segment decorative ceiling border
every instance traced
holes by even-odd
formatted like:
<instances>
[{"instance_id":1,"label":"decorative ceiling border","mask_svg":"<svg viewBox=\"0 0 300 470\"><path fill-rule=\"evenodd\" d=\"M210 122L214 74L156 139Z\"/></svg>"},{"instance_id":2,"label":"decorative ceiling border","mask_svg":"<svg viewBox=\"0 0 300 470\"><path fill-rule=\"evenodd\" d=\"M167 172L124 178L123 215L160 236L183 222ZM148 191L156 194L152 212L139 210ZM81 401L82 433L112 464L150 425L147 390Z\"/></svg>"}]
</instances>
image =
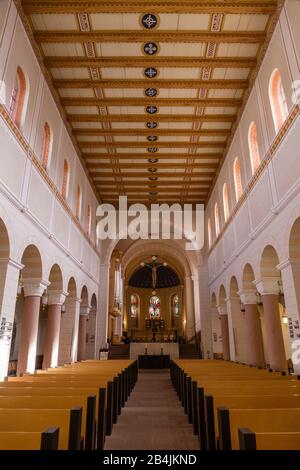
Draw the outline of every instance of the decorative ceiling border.
<instances>
[{"instance_id":1,"label":"decorative ceiling border","mask_svg":"<svg viewBox=\"0 0 300 470\"><path fill-rule=\"evenodd\" d=\"M249 80L249 85L243 96L242 100L243 102L241 106L238 110L236 116L236 120L231 129L231 134L227 141L227 145L224 151L222 159L220 160L220 164L212 183L211 188L207 197L206 206L209 202L218 179L221 170L225 161L237 129L240 123L243 113L248 102L249 97L251 93L256 79L262 63L268 48L274 31L278 22L281 11L285 3L285 0L277 0L277 7L276 12L270 19L267 29L266 39L258 54L256 67L252 70L250 79Z\"/></svg>"},{"instance_id":2,"label":"decorative ceiling border","mask_svg":"<svg viewBox=\"0 0 300 470\"><path fill-rule=\"evenodd\" d=\"M101 202L100 196L98 191L93 182L86 167L76 140L74 136L73 136L71 124L67 121L66 113L62 106L60 102L60 98L58 93L53 85L51 76L49 72L44 64L44 59L41 51L39 47L34 38L33 29L31 24L24 11L22 4L22 0L13 0L16 8L33 50L51 94L57 107L59 113L62 119L69 136L79 160L91 186L91 188L98 202Z\"/></svg>"}]
</instances>

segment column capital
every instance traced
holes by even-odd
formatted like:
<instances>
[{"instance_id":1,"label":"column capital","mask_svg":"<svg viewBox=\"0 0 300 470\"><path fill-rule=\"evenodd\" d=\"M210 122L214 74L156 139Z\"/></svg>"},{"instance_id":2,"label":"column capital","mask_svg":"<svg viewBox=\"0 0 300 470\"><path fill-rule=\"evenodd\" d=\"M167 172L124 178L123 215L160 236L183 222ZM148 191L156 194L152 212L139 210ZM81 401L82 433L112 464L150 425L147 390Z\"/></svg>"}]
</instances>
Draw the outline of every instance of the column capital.
<instances>
[{"instance_id":1,"label":"column capital","mask_svg":"<svg viewBox=\"0 0 300 470\"><path fill-rule=\"evenodd\" d=\"M11 258L0 258L0 266L2 265L6 265L11 267L14 268L19 271L23 269L24 267L24 265L15 260L14 260Z\"/></svg>"},{"instance_id":2,"label":"column capital","mask_svg":"<svg viewBox=\"0 0 300 470\"><path fill-rule=\"evenodd\" d=\"M226 303L228 303L228 302L236 300L236 301L238 300L239 302L240 298L239 295L230 295L230 296L225 298Z\"/></svg>"},{"instance_id":3,"label":"column capital","mask_svg":"<svg viewBox=\"0 0 300 470\"><path fill-rule=\"evenodd\" d=\"M48 305L63 305L68 294L67 292L55 291L53 291L48 294Z\"/></svg>"},{"instance_id":4,"label":"column capital","mask_svg":"<svg viewBox=\"0 0 300 470\"><path fill-rule=\"evenodd\" d=\"M72 302L79 303L79 305L82 301L82 299L75 296L69 296L69 293L67 299L66 297L67 302Z\"/></svg>"},{"instance_id":5,"label":"column capital","mask_svg":"<svg viewBox=\"0 0 300 470\"><path fill-rule=\"evenodd\" d=\"M225 307L225 305L216 305L217 310L219 315L221 316L222 315L227 315L227 311Z\"/></svg>"},{"instance_id":6,"label":"column capital","mask_svg":"<svg viewBox=\"0 0 300 470\"><path fill-rule=\"evenodd\" d=\"M278 277L265 277L267 278L263 278L255 279L253 282L256 287L258 291L261 295L277 295L279 294L279 290Z\"/></svg>"},{"instance_id":7,"label":"column capital","mask_svg":"<svg viewBox=\"0 0 300 470\"><path fill-rule=\"evenodd\" d=\"M241 301L244 305L255 304L256 306L257 302L257 296L255 291L250 289L244 289L237 292L240 297Z\"/></svg>"},{"instance_id":8,"label":"column capital","mask_svg":"<svg viewBox=\"0 0 300 470\"><path fill-rule=\"evenodd\" d=\"M46 288L50 285L50 282L45 280L37 281L39 280L30 279L26 279L28 280L24 280L24 287L23 285L24 293L24 297L34 296L39 297L41 297Z\"/></svg>"},{"instance_id":9,"label":"column capital","mask_svg":"<svg viewBox=\"0 0 300 470\"><path fill-rule=\"evenodd\" d=\"M90 312L91 308L91 306L81 306L80 309L80 315L83 316L88 316Z\"/></svg>"}]
</instances>

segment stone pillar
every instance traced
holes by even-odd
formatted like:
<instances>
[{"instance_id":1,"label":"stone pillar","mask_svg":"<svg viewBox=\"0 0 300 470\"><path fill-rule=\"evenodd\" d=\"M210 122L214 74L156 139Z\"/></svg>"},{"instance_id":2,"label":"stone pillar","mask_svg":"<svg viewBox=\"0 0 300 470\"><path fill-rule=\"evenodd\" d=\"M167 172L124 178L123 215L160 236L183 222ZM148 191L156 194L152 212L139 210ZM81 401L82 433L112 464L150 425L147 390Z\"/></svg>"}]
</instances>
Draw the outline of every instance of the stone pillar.
<instances>
[{"instance_id":1,"label":"stone pillar","mask_svg":"<svg viewBox=\"0 0 300 470\"><path fill-rule=\"evenodd\" d=\"M237 308L240 310L239 296L233 297L235 296L232 296L225 299L226 303L226 307L228 326L229 349L230 355L230 360L235 361L237 356L236 339L235 335L236 331L234 331L234 313ZM222 324L222 317L221 319L221 326Z\"/></svg>"},{"instance_id":2,"label":"stone pillar","mask_svg":"<svg viewBox=\"0 0 300 470\"><path fill-rule=\"evenodd\" d=\"M90 310L90 307L86 306L84 306L80 308L79 326L78 339L78 352L77 357L78 361L81 361L86 359L86 341L87 325L87 321Z\"/></svg>"},{"instance_id":3,"label":"stone pillar","mask_svg":"<svg viewBox=\"0 0 300 470\"><path fill-rule=\"evenodd\" d=\"M186 335L187 339L188 339L192 338L195 334L195 325L194 308L194 304L193 300L194 300L193 288L192 277L190 276L185 276L184 281L185 306L186 312L186 329L185 327Z\"/></svg>"},{"instance_id":4,"label":"stone pillar","mask_svg":"<svg viewBox=\"0 0 300 470\"><path fill-rule=\"evenodd\" d=\"M95 353L95 340L96 318L97 310L96 308L92 306L90 310L89 315L87 326L88 341L86 345L86 359L94 359L96 358Z\"/></svg>"},{"instance_id":5,"label":"stone pillar","mask_svg":"<svg viewBox=\"0 0 300 470\"><path fill-rule=\"evenodd\" d=\"M258 366L264 366L265 364L261 330L258 310L256 300L257 302L256 293L253 291L248 292L245 290L239 292L241 301L244 305L245 309L245 337L247 344L247 363L251 365Z\"/></svg>"},{"instance_id":6,"label":"stone pillar","mask_svg":"<svg viewBox=\"0 0 300 470\"><path fill-rule=\"evenodd\" d=\"M109 297L109 275L110 263L102 263L100 265L99 292L98 298L99 302L97 315L96 322L96 357L98 357L100 348L104 347L107 342L108 326L108 319Z\"/></svg>"},{"instance_id":7,"label":"stone pillar","mask_svg":"<svg viewBox=\"0 0 300 470\"><path fill-rule=\"evenodd\" d=\"M268 355L269 358L270 368L277 371L287 371L287 360L286 360L281 321L278 302L278 296L279 290L277 278L266 278L253 281L261 295L263 304L266 331Z\"/></svg>"},{"instance_id":8,"label":"stone pillar","mask_svg":"<svg viewBox=\"0 0 300 470\"><path fill-rule=\"evenodd\" d=\"M80 310L81 298L73 297L67 299L66 304L66 312L72 316L72 325L70 330L68 334L71 339L70 352L70 359L72 363L77 361L78 340L79 322Z\"/></svg>"},{"instance_id":9,"label":"stone pillar","mask_svg":"<svg viewBox=\"0 0 300 470\"><path fill-rule=\"evenodd\" d=\"M212 358L213 356L212 328L212 323L210 311L210 305L208 285L208 266L204 260L200 259L198 265L198 275L197 279L198 285L197 293L199 301L200 322L201 338L201 344L202 354L204 359ZM195 307L197 310L197 302Z\"/></svg>"},{"instance_id":10,"label":"stone pillar","mask_svg":"<svg viewBox=\"0 0 300 470\"><path fill-rule=\"evenodd\" d=\"M50 367L56 367L58 364L59 338L60 334L61 314L61 309L64 302L66 298L67 293L57 293L53 292L48 295L47 321L46 328L46 333L44 349L43 364L43 369L46 369Z\"/></svg>"},{"instance_id":11,"label":"stone pillar","mask_svg":"<svg viewBox=\"0 0 300 470\"><path fill-rule=\"evenodd\" d=\"M2 279L2 297L0 300L0 321L5 329L6 330L0 332L0 381L2 381L7 374L9 361L13 326L16 304L17 291L20 271L24 266L21 264L11 259L0 259L0 276Z\"/></svg>"},{"instance_id":12,"label":"stone pillar","mask_svg":"<svg viewBox=\"0 0 300 470\"><path fill-rule=\"evenodd\" d=\"M299 342L300 336L300 315L299 308L300 300L297 296L295 285L299 285L300 273L300 264L299 260L290 260L288 259L277 266L277 268L281 273L285 304L289 327L289 332L292 354L293 367L296 374L300 376L300 368L299 353L293 357L293 351L295 354L298 348L297 339Z\"/></svg>"},{"instance_id":13,"label":"stone pillar","mask_svg":"<svg viewBox=\"0 0 300 470\"><path fill-rule=\"evenodd\" d=\"M33 373L35 369L38 332L39 318L41 297L45 289L50 284L46 281L42 281L38 283L24 281L24 298L25 296L20 342L20 348L18 356L17 375L28 372Z\"/></svg>"},{"instance_id":14,"label":"stone pillar","mask_svg":"<svg viewBox=\"0 0 300 470\"><path fill-rule=\"evenodd\" d=\"M229 360L230 358L230 351L229 338L228 317L227 313L226 308L225 306L219 306L221 305L217 306L218 312L220 316L221 322L222 345L223 351L223 359L225 360Z\"/></svg>"}]
</instances>

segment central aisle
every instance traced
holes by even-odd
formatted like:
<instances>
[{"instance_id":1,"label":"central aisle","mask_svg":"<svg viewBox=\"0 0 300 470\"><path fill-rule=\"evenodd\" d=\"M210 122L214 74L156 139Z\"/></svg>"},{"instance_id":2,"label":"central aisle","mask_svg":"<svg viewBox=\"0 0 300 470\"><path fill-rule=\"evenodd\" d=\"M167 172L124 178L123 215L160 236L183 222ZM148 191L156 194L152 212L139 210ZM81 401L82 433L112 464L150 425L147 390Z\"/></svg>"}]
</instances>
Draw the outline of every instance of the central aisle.
<instances>
[{"instance_id":1,"label":"central aisle","mask_svg":"<svg viewBox=\"0 0 300 470\"><path fill-rule=\"evenodd\" d=\"M121 414L111 436L106 438L105 450L195 450L199 449L198 437L193 435L192 426L188 424L186 416L170 380L170 374L169 370L143 370L139 372L138 381Z\"/></svg>"}]
</instances>

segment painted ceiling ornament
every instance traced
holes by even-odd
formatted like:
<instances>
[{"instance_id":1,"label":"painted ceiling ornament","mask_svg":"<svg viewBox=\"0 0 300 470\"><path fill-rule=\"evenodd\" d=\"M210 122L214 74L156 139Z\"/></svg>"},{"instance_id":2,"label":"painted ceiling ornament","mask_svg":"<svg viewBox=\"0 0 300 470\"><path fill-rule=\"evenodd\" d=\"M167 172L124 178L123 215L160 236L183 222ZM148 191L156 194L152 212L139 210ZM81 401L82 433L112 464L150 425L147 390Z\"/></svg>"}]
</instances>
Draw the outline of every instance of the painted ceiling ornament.
<instances>
[{"instance_id":1,"label":"painted ceiling ornament","mask_svg":"<svg viewBox=\"0 0 300 470\"><path fill-rule=\"evenodd\" d=\"M150 87L152 88L147 88L145 91L145 95L149 97L155 97L157 94L158 93L156 88L154 88Z\"/></svg>"},{"instance_id":2,"label":"painted ceiling ornament","mask_svg":"<svg viewBox=\"0 0 300 470\"><path fill-rule=\"evenodd\" d=\"M154 135L149 135L151 136L147 136L147 140L151 142L157 141L158 139L158 137Z\"/></svg>"},{"instance_id":3,"label":"painted ceiling ornament","mask_svg":"<svg viewBox=\"0 0 300 470\"><path fill-rule=\"evenodd\" d=\"M158 46L153 42L149 42L145 44L144 43L143 49L145 53L145 54L150 55L155 55L158 51Z\"/></svg>"},{"instance_id":4,"label":"painted ceiling ornament","mask_svg":"<svg viewBox=\"0 0 300 470\"><path fill-rule=\"evenodd\" d=\"M141 21L142 24L145 29L151 29L155 28L158 24L158 18L156 15L149 13L147 13L142 16Z\"/></svg>"},{"instance_id":5,"label":"painted ceiling ornament","mask_svg":"<svg viewBox=\"0 0 300 470\"><path fill-rule=\"evenodd\" d=\"M150 153L156 153L158 150L158 148L154 147L149 147L151 148L147 148L147 151Z\"/></svg>"},{"instance_id":6,"label":"painted ceiling ornament","mask_svg":"<svg viewBox=\"0 0 300 470\"><path fill-rule=\"evenodd\" d=\"M156 106L151 105L146 107L146 112L150 114L154 114L157 113L158 109Z\"/></svg>"},{"instance_id":7,"label":"painted ceiling ornament","mask_svg":"<svg viewBox=\"0 0 300 470\"><path fill-rule=\"evenodd\" d=\"M158 72L156 68L152 67L149 67L144 70L144 74L147 78L151 78L151 79L157 76Z\"/></svg>"},{"instance_id":8,"label":"painted ceiling ornament","mask_svg":"<svg viewBox=\"0 0 300 470\"><path fill-rule=\"evenodd\" d=\"M146 127L149 129L154 129L158 127L158 123L154 121L150 121L146 123Z\"/></svg>"}]
</instances>

